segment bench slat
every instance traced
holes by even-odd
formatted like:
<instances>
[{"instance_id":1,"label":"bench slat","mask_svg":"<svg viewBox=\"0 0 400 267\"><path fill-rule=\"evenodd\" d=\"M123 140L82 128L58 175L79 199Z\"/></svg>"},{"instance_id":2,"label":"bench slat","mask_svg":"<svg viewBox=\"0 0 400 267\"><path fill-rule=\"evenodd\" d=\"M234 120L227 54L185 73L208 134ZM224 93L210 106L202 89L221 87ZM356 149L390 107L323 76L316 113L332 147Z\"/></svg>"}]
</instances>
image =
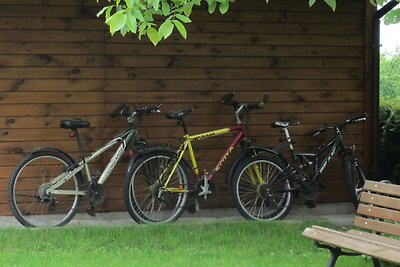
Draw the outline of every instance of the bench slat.
<instances>
[{"instance_id":1,"label":"bench slat","mask_svg":"<svg viewBox=\"0 0 400 267\"><path fill-rule=\"evenodd\" d=\"M361 231L353 229L352 229L346 232L348 234L360 237L374 241L380 242L391 245L400 250L400 238L399 240L384 236L380 235L373 234L368 232Z\"/></svg>"},{"instance_id":2,"label":"bench slat","mask_svg":"<svg viewBox=\"0 0 400 267\"><path fill-rule=\"evenodd\" d=\"M361 204L362 203L366 203L380 206L392 209L400 210L400 199L382 195L379 195L371 193L366 192L362 192L360 199Z\"/></svg>"},{"instance_id":3,"label":"bench slat","mask_svg":"<svg viewBox=\"0 0 400 267\"><path fill-rule=\"evenodd\" d=\"M357 241L358 242L366 242L372 244L381 246L386 247L390 249L398 250L400 254L400 247L397 246L390 243L384 242L381 240L373 240L365 237L367 237L366 235L354 234L356 235L351 235L353 239ZM318 231L324 232L336 235L341 235L339 236L350 238L349 233L345 232L338 231L331 229L323 227L317 226L312 226L312 229L314 229ZM361 232L362 233L367 233L365 232ZM360 232L360 231L358 231L356 232Z\"/></svg>"},{"instance_id":4,"label":"bench slat","mask_svg":"<svg viewBox=\"0 0 400 267\"><path fill-rule=\"evenodd\" d=\"M391 195L393 196L400 197L400 185L389 184L387 183L383 183L367 180L364 185L364 190L369 191L380 193L387 195Z\"/></svg>"},{"instance_id":5,"label":"bench slat","mask_svg":"<svg viewBox=\"0 0 400 267\"><path fill-rule=\"evenodd\" d=\"M372 217L398 222L400 222L400 212L395 210L391 210L389 209L372 206L369 206L364 204L360 204L357 210L357 214Z\"/></svg>"},{"instance_id":6,"label":"bench slat","mask_svg":"<svg viewBox=\"0 0 400 267\"><path fill-rule=\"evenodd\" d=\"M393 223L389 223L387 222L370 219L357 216L356 216L354 221L354 225L361 228L382 233L400 236L400 225L397 225Z\"/></svg>"},{"instance_id":7,"label":"bench slat","mask_svg":"<svg viewBox=\"0 0 400 267\"><path fill-rule=\"evenodd\" d=\"M308 228L304 230L302 235L311 239L317 241L327 244L343 248L348 250L357 252L362 254L366 254L376 258L395 263L400 263L400 255L399 250L394 249L374 244L367 240L363 239L360 242L360 239L354 236L350 235L343 235L343 233L338 231L330 232L312 228Z\"/></svg>"}]
</instances>

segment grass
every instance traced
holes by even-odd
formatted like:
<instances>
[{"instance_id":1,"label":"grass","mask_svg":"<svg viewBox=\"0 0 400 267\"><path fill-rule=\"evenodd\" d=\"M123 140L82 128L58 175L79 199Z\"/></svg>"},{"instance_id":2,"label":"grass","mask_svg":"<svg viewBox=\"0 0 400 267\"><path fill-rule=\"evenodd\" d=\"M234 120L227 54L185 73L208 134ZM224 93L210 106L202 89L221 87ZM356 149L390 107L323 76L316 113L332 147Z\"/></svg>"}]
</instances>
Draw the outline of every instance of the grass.
<instances>
[{"instance_id":1,"label":"grass","mask_svg":"<svg viewBox=\"0 0 400 267\"><path fill-rule=\"evenodd\" d=\"M329 256L329 251L316 248L311 240L301 237L301 232L313 223L263 222L236 222L234 223L185 224L149 225L139 225L111 227L72 227L41 229L23 229L9 228L0 230L0 262L7 266L146 266L216 266L220 267L225 266L326 266ZM360 257L340 257L337 266L372 266L371 260Z\"/></svg>"}]
</instances>

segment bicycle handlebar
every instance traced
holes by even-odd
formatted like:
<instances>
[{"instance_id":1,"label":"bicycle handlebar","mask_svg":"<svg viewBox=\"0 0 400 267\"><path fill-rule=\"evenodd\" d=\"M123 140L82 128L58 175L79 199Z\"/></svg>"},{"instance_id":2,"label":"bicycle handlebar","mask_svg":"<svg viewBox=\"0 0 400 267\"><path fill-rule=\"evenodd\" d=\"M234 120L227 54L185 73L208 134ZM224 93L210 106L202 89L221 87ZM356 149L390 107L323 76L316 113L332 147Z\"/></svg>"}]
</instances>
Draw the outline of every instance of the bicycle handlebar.
<instances>
[{"instance_id":1,"label":"bicycle handlebar","mask_svg":"<svg viewBox=\"0 0 400 267\"><path fill-rule=\"evenodd\" d=\"M345 125L350 124L357 123L355 122L365 121L367 117L367 115L368 114L364 113L348 119L341 123L324 127L311 132L311 135L316 136L328 130L331 130L342 129Z\"/></svg>"},{"instance_id":2,"label":"bicycle handlebar","mask_svg":"<svg viewBox=\"0 0 400 267\"><path fill-rule=\"evenodd\" d=\"M260 102L256 103L240 103L234 99L233 99L236 93L235 92L231 92L223 97L220 102L221 104L226 105L232 106L235 110L240 109L238 108L242 107L249 110L258 109L263 109L269 97L269 95L265 93L263 97Z\"/></svg>"},{"instance_id":3,"label":"bicycle handlebar","mask_svg":"<svg viewBox=\"0 0 400 267\"><path fill-rule=\"evenodd\" d=\"M163 103L161 103L156 106L148 107L147 106L138 108L135 111L131 112L130 111L128 106L124 104L118 106L115 110L110 113L110 116L113 118L119 116L126 117L131 124L137 116L146 115L148 115L152 113L160 112L160 107L161 107Z\"/></svg>"}]
</instances>

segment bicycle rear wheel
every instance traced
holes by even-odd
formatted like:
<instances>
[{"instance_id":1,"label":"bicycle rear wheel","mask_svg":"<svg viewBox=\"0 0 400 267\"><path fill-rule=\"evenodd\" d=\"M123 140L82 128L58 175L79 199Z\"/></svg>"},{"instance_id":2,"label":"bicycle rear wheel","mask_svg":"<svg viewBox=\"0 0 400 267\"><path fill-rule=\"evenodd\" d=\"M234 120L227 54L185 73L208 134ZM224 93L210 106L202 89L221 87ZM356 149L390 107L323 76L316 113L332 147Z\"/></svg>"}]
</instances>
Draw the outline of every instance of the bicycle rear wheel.
<instances>
[{"instance_id":1,"label":"bicycle rear wheel","mask_svg":"<svg viewBox=\"0 0 400 267\"><path fill-rule=\"evenodd\" d=\"M8 200L12 213L21 224L27 227L44 227L61 226L66 224L73 218L80 203L81 196L77 194L60 194L56 195L46 194L46 189L52 179L60 175L65 171L67 167L74 164L71 159L64 154L55 150L48 149L35 152L24 158L16 167L10 178L8 188ZM76 175L70 179L58 188L59 190L78 191L81 187L81 175Z\"/></svg>"},{"instance_id":2,"label":"bicycle rear wheel","mask_svg":"<svg viewBox=\"0 0 400 267\"><path fill-rule=\"evenodd\" d=\"M166 168L172 169L174 162L175 154L169 151L153 151L143 156L133 163L126 176L125 183L125 203L129 213L134 220L138 223L165 223L172 222L178 219L186 207L186 204L188 196L188 192L170 192L163 189L165 181L158 179ZM174 172L168 185L169 188L178 188L188 190L188 173L186 167L180 162ZM165 176L171 172L169 170Z\"/></svg>"},{"instance_id":3,"label":"bicycle rear wheel","mask_svg":"<svg viewBox=\"0 0 400 267\"><path fill-rule=\"evenodd\" d=\"M347 159L344 163L345 176L348 189L350 193L350 196L354 206L357 208L358 206L360 195L365 183L366 177L362 168L358 163L357 161L351 159Z\"/></svg>"},{"instance_id":4,"label":"bicycle rear wheel","mask_svg":"<svg viewBox=\"0 0 400 267\"><path fill-rule=\"evenodd\" d=\"M241 215L247 219L260 221L269 220L277 220L282 219L289 213L293 199L293 195L290 190L292 187L289 179L282 179L283 174L282 167L277 163L266 157L258 156L243 161L238 167L232 180L232 188L233 198L236 206Z\"/></svg>"}]
</instances>

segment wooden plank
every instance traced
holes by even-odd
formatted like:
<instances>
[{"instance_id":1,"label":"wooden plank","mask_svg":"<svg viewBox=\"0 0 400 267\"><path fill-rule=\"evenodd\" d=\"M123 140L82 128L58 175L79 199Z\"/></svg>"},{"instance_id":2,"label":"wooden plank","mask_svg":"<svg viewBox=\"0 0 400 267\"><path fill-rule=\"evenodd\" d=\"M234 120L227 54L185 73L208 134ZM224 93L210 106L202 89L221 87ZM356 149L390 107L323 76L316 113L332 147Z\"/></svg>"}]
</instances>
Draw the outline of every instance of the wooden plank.
<instances>
[{"instance_id":1,"label":"wooden plank","mask_svg":"<svg viewBox=\"0 0 400 267\"><path fill-rule=\"evenodd\" d=\"M214 92L204 91L193 91L183 92L167 91L161 97L158 92L140 92L136 91L132 92L106 92L105 95L109 102L122 102L124 98L135 99L138 103L143 102L184 102L188 99L193 98L196 102L209 103L219 103L222 98L228 93L215 91ZM319 102L317 101L330 102L342 101L351 102L358 102L363 96L363 92L346 90L347 91L324 91L324 90L312 92L308 91L282 91L266 91L265 93L269 95L269 99L264 108L267 112L269 108L269 104L276 102ZM235 98L240 102L246 103L259 102L262 98L264 93L255 91L249 91L248 94L240 94ZM232 107L220 105L220 109L230 109ZM0 96L5 95L0 93Z\"/></svg>"},{"instance_id":2,"label":"wooden plank","mask_svg":"<svg viewBox=\"0 0 400 267\"><path fill-rule=\"evenodd\" d=\"M340 232L336 231L333 232L329 231L325 231L313 228L306 228L302 234L302 235L311 239L323 242L328 244L364 254L370 255L377 258L396 263L400 263L400 254L398 249L386 247L385 249L382 249L381 245L370 242L366 239L362 239L352 235L346 235Z\"/></svg>"},{"instance_id":3,"label":"wooden plank","mask_svg":"<svg viewBox=\"0 0 400 267\"><path fill-rule=\"evenodd\" d=\"M357 210L357 214L375 218L378 219L388 220L396 222L400 222L400 211L383 208L372 206L360 204ZM395 199L398 200L397 205L390 208L396 208L400 207L400 199Z\"/></svg>"},{"instance_id":4,"label":"wooden plank","mask_svg":"<svg viewBox=\"0 0 400 267\"><path fill-rule=\"evenodd\" d=\"M400 206L400 199L383 195L371 194L372 193L362 192L361 199L360 197L360 202L363 202L367 204L367 205L371 204L391 209L396 209L398 210Z\"/></svg>"},{"instance_id":5,"label":"wooden plank","mask_svg":"<svg viewBox=\"0 0 400 267\"><path fill-rule=\"evenodd\" d=\"M400 236L400 225L398 225L391 223L380 221L375 220L356 216L355 220L354 221L354 225L358 227L372 231L376 231L376 232Z\"/></svg>"},{"instance_id":6,"label":"wooden plank","mask_svg":"<svg viewBox=\"0 0 400 267\"><path fill-rule=\"evenodd\" d=\"M333 91L346 89L351 90L363 90L363 82L359 80L330 80L324 79L302 80L269 80L267 87L265 80L260 79L248 80L240 80L236 79L224 80L219 79L207 80L168 80L164 79L148 80L124 79L110 81L106 79L105 84L107 91L130 91L134 88L139 91L157 90L163 92L172 90L175 91L196 91L207 90L211 92L216 90L226 92L237 91L239 90L244 93L248 90L267 92L283 90L321 90L321 88L329 89ZM27 80L27 83L32 81Z\"/></svg>"},{"instance_id":7,"label":"wooden plank","mask_svg":"<svg viewBox=\"0 0 400 267\"><path fill-rule=\"evenodd\" d=\"M95 79L102 76L104 73L104 69L95 67L89 68L81 68L77 67L69 68L63 68L33 67L10 67L4 69L0 74L0 78L16 79L43 78L63 78L86 79L90 78Z\"/></svg>"},{"instance_id":8,"label":"wooden plank","mask_svg":"<svg viewBox=\"0 0 400 267\"><path fill-rule=\"evenodd\" d=\"M388 195L397 196L395 197L400 197L400 185L391 184L385 183L383 183L367 180L364 186L364 190L383 194Z\"/></svg>"},{"instance_id":9,"label":"wooden plank","mask_svg":"<svg viewBox=\"0 0 400 267\"><path fill-rule=\"evenodd\" d=\"M361 70L353 69L317 69L259 69L255 68L249 69L239 69L209 68L205 69L185 68L133 68L127 67L125 68L109 68L105 73L105 77L108 79L124 79L128 78L143 79L212 79L216 78L221 79L263 79L267 80L274 79L314 79L316 75L328 79L363 79L363 74ZM96 70L82 69L79 75L83 78L95 78L96 74ZM65 73L71 75L73 70L59 70ZM41 73L37 71L35 71L39 78ZM76 70L73 74L77 75Z\"/></svg>"},{"instance_id":10,"label":"wooden plank","mask_svg":"<svg viewBox=\"0 0 400 267\"><path fill-rule=\"evenodd\" d=\"M214 57L206 56L197 57L189 56L147 56L139 55L127 56L111 55L107 57L106 56L107 66L112 67L168 67L172 68L179 67L201 67L208 68L211 66L214 68L275 68L309 68L310 66L327 69L336 68L360 68L364 65L361 59L353 58L321 58L299 57L255 57L239 56L241 57L227 56ZM56 56L54 62L68 61L61 56ZM67 59L75 60L79 63L78 59L70 55ZM10 62L9 64L16 64L18 63ZM0 55L0 65L2 61ZM94 56L90 56L90 58L94 58ZM15 55L13 58L17 58ZM80 55L78 58L82 58Z\"/></svg>"},{"instance_id":11,"label":"wooden plank","mask_svg":"<svg viewBox=\"0 0 400 267\"><path fill-rule=\"evenodd\" d=\"M366 239L376 241L383 243L390 244L390 245L395 247L400 248L400 240L394 239L391 237L379 235L362 231L360 231L352 229L352 230L347 231L346 233L356 236L360 236L364 239Z\"/></svg>"},{"instance_id":12,"label":"wooden plank","mask_svg":"<svg viewBox=\"0 0 400 267\"><path fill-rule=\"evenodd\" d=\"M52 66L63 67L70 66L75 68L78 67L100 67L104 66L105 60L103 56L98 55L91 56L93 55L62 55L40 54L31 55L0 55L0 66L5 67L26 67L39 66L37 67ZM345 65L350 65L344 61L342 63Z\"/></svg>"},{"instance_id":13,"label":"wooden plank","mask_svg":"<svg viewBox=\"0 0 400 267\"><path fill-rule=\"evenodd\" d=\"M43 79L35 79L37 78L27 79L20 78L16 79L4 79L0 79L0 92L9 91L33 91L31 92L38 91L44 92L49 91L53 92L56 91L66 91L66 90L70 92L75 91L99 91L104 90L104 84L102 79L76 79L72 78L66 79L51 79L47 78Z\"/></svg>"},{"instance_id":14,"label":"wooden plank","mask_svg":"<svg viewBox=\"0 0 400 267\"><path fill-rule=\"evenodd\" d=\"M400 247L399 247L387 242L383 242L384 239L378 239L380 238L374 239L370 239L365 236L361 234L355 235L350 235L346 232L337 231L332 229L314 225L313 224L312 229L318 231L316 232L331 234L336 235L347 238L354 238L354 239L359 241L360 242L364 242L374 244L387 248L396 250L400 250ZM370 235L374 235L372 234L371 234L367 236L369 237Z\"/></svg>"}]
</instances>

